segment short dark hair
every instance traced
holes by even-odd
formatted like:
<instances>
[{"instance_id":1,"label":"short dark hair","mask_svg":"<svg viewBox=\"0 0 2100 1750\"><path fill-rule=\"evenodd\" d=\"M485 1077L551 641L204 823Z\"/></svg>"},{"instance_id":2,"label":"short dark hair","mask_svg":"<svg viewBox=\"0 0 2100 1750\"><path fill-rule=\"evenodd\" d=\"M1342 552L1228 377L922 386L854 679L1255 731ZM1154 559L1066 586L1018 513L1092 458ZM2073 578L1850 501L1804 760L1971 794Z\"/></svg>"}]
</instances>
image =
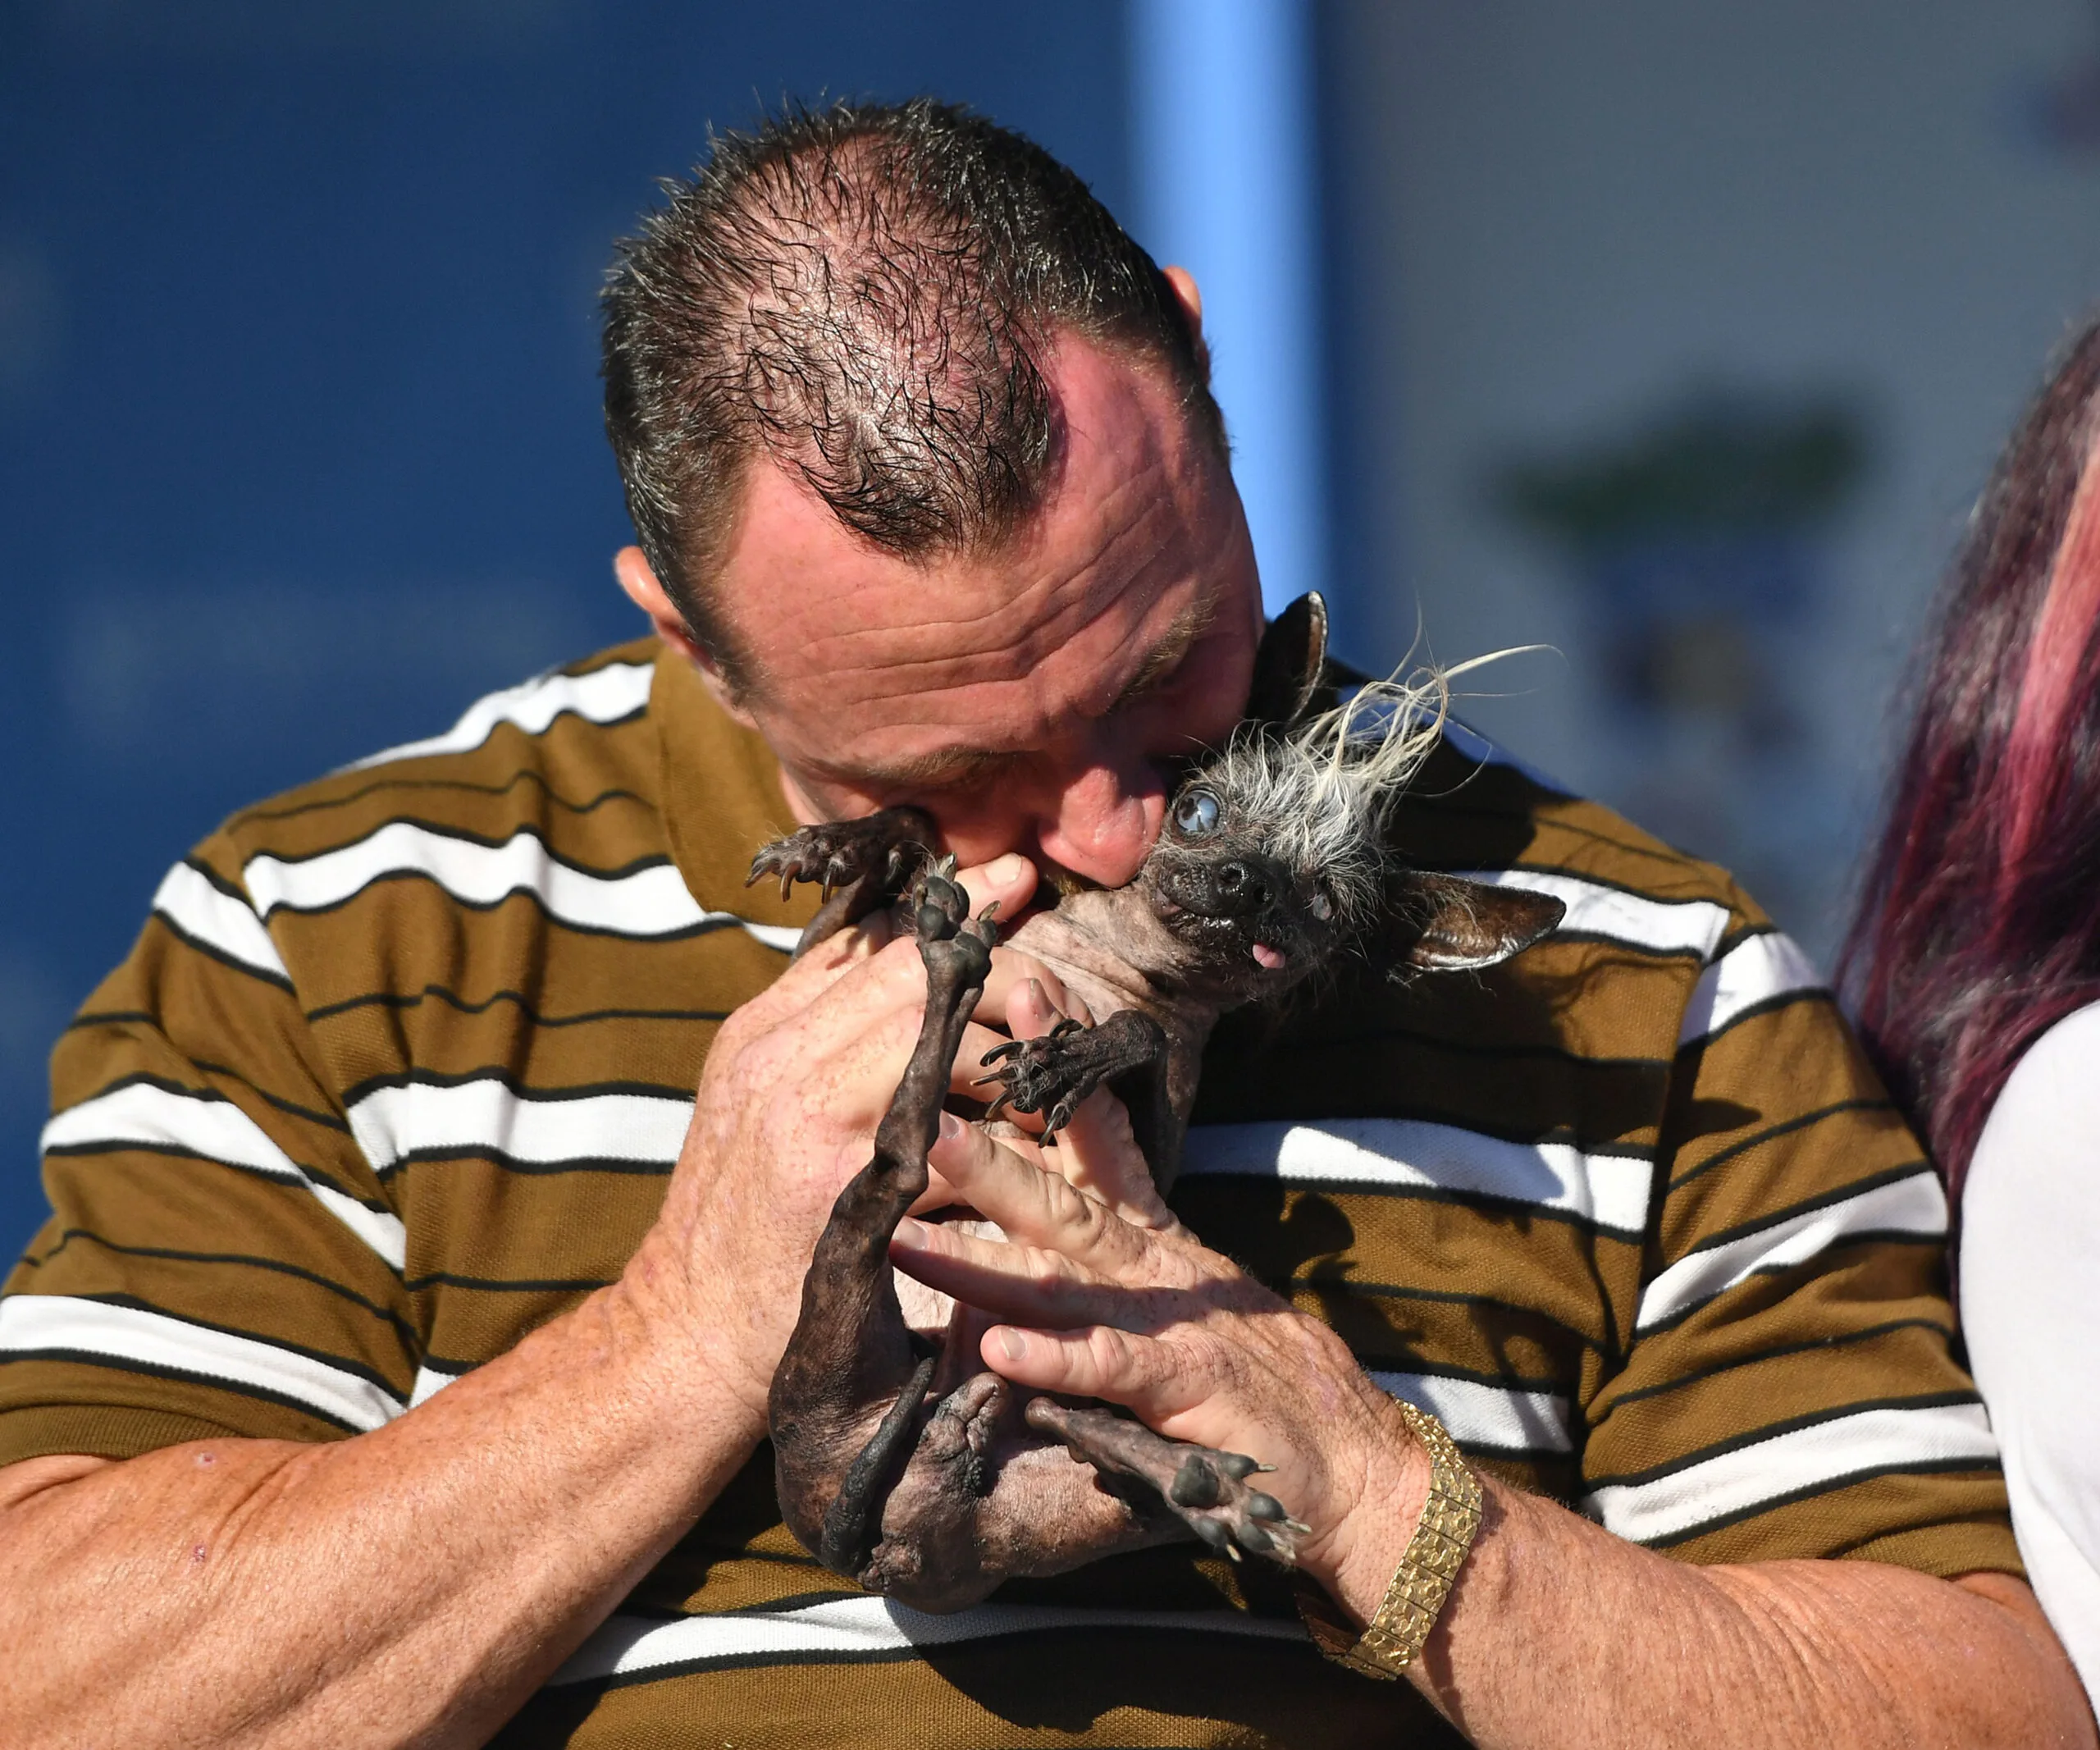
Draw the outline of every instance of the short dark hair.
<instances>
[{"instance_id":1,"label":"short dark hair","mask_svg":"<svg viewBox=\"0 0 2100 1750\"><path fill-rule=\"evenodd\" d=\"M748 133L718 136L692 180L664 184L669 201L621 243L603 295L605 419L639 544L701 645L738 686L752 678L705 586L730 540L748 460L760 450L797 469L845 525L883 549L907 556L969 551L1011 536L1038 506L1059 438L1038 359L1055 331L1112 343L1164 365L1197 432L1222 450L1225 436L1199 344L1164 275L1075 174L1027 139L961 107L923 100L792 110Z\"/></svg>"}]
</instances>

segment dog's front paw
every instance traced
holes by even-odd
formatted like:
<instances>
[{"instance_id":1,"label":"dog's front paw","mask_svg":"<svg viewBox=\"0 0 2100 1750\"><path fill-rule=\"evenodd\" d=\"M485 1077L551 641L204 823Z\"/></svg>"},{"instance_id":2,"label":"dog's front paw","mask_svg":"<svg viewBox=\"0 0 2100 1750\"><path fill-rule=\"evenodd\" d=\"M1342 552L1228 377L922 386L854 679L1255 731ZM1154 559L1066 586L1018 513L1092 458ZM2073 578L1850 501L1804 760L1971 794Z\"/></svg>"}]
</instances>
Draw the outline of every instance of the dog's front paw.
<instances>
[{"instance_id":1,"label":"dog's front paw","mask_svg":"<svg viewBox=\"0 0 2100 1750\"><path fill-rule=\"evenodd\" d=\"M1007 1108L1043 1114L1045 1138L1068 1126L1078 1107L1098 1086L1139 1069L1165 1065L1168 1047L1165 1034L1157 1021L1134 1009L1119 1011L1098 1026L1086 1027L1069 1018L1059 1021L1049 1033L1032 1039L1007 1041L988 1052L980 1062L993 1069L979 1085L1000 1085L987 1117L997 1117Z\"/></svg>"},{"instance_id":2,"label":"dog's front paw","mask_svg":"<svg viewBox=\"0 0 2100 1750\"><path fill-rule=\"evenodd\" d=\"M818 883L827 902L834 890L869 880L890 899L900 895L930 858L937 833L931 818L917 808L888 809L863 818L806 826L763 848L753 860L746 887L769 875L778 876L783 900L797 881Z\"/></svg>"}]
</instances>

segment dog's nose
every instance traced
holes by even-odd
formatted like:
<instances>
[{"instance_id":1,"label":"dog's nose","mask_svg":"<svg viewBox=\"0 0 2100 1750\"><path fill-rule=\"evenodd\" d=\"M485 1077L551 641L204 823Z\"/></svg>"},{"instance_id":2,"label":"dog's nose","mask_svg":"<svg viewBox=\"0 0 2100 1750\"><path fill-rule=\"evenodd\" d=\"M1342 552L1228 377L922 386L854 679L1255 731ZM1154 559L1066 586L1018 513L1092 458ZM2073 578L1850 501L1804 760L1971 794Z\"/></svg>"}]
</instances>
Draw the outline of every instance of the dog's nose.
<instances>
[{"instance_id":1,"label":"dog's nose","mask_svg":"<svg viewBox=\"0 0 2100 1750\"><path fill-rule=\"evenodd\" d=\"M1166 884L1173 898L1191 912L1220 918L1250 919L1268 912L1291 891L1290 877L1281 865L1258 853L1241 852L1212 862L1193 861L1176 865Z\"/></svg>"},{"instance_id":2,"label":"dog's nose","mask_svg":"<svg viewBox=\"0 0 2100 1750\"><path fill-rule=\"evenodd\" d=\"M1235 910L1258 910L1267 906L1272 896L1270 885L1260 868L1245 861L1235 860L1221 865L1216 877L1221 897L1230 903Z\"/></svg>"}]
</instances>

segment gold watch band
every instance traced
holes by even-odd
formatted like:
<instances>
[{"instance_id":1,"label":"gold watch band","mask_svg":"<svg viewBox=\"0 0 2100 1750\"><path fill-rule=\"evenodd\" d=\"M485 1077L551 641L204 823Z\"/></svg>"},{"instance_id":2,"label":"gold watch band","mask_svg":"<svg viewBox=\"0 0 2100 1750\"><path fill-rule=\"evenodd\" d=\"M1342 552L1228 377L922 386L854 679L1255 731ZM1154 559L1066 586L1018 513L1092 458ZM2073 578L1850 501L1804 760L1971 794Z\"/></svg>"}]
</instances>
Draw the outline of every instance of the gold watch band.
<instances>
[{"instance_id":1,"label":"gold watch band","mask_svg":"<svg viewBox=\"0 0 2100 1750\"><path fill-rule=\"evenodd\" d=\"M1482 1489L1437 1418L1403 1400L1397 1406L1431 1461L1430 1485L1422 1515L1381 1602L1360 1636L1353 1636L1322 1597L1315 1601L1301 1594L1301 1608L1315 1642L1330 1658L1364 1675L1384 1679L1397 1679L1425 1647L1479 1528Z\"/></svg>"}]
</instances>

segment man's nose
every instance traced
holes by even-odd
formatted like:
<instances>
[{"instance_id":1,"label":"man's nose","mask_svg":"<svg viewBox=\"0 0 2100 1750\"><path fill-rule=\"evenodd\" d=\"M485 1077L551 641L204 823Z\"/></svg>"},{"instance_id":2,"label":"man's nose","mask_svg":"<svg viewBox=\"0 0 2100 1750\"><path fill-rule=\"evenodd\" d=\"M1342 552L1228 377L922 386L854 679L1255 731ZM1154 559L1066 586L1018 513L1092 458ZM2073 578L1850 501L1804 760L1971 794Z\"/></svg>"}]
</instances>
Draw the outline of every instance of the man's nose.
<instances>
[{"instance_id":1,"label":"man's nose","mask_svg":"<svg viewBox=\"0 0 2100 1750\"><path fill-rule=\"evenodd\" d=\"M1165 811L1165 788L1160 774L1146 761L1127 757L1098 759L1071 774L1038 822L1038 842L1045 854L1072 872L1105 886L1121 886L1134 876L1161 829Z\"/></svg>"}]
</instances>

